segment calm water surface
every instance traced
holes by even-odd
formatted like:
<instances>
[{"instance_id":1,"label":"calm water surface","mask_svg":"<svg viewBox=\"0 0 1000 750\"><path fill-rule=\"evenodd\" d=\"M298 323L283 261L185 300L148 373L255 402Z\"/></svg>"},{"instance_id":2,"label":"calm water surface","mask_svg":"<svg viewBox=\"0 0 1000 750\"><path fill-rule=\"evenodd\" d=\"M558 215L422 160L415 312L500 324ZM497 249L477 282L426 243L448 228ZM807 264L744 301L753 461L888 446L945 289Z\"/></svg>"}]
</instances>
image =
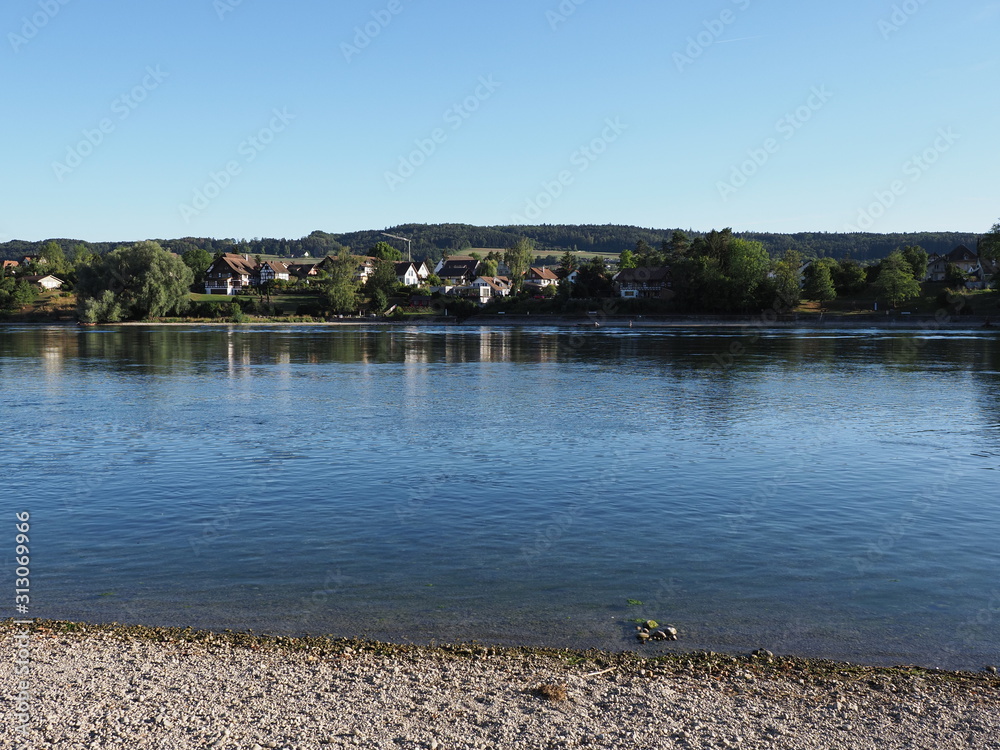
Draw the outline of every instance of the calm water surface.
<instances>
[{"instance_id":1,"label":"calm water surface","mask_svg":"<svg viewBox=\"0 0 1000 750\"><path fill-rule=\"evenodd\" d=\"M879 664L905 663L976 669L1000 659L1000 336L972 330L914 340L907 333L875 330L774 331L753 342L739 330L373 329L210 327L96 329L0 328L0 369L3 508L10 522L3 581L12 590L13 511L32 512L33 616L339 635L421 642L454 640L634 648L634 618L653 618L681 629L680 643L643 647L743 651L755 648ZM727 369L717 363L735 340L747 348Z\"/></svg>"}]
</instances>

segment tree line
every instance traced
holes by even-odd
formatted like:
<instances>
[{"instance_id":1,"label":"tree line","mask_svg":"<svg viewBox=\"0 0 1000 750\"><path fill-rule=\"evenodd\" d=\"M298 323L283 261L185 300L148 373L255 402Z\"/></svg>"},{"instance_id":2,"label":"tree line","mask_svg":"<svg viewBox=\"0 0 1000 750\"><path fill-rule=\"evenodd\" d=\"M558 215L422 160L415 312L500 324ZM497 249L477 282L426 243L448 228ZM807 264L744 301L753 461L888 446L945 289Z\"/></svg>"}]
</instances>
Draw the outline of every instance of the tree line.
<instances>
[{"instance_id":1,"label":"tree line","mask_svg":"<svg viewBox=\"0 0 1000 750\"><path fill-rule=\"evenodd\" d=\"M523 237L532 240L539 254L557 256L565 252L594 253L610 256L635 247L640 241L655 247L670 239L677 229L656 229L622 225L477 226L464 224L406 224L384 229L335 234L318 230L298 239L279 238L225 239L190 237L154 240L165 249L180 255L192 248L200 248L213 255L226 252L252 255L271 255L283 258L306 257L320 258L347 250L369 248L384 240L383 232L412 238L413 259L435 262L446 255L460 253L475 248L508 248ZM851 258L861 261L871 261L886 257L897 247L920 245L930 253L944 254L962 244L975 250L982 235L957 232L927 232L903 234L779 233L735 233L734 237L762 243L773 258L781 258L787 250L794 249L806 258ZM0 244L0 258L18 260L22 257L36 255L47 242L55 242L69 258L82 249L91 254L100 255L133 244L129 242L86 242L78 240L55 239L44 242L12 241ZM690 237L705 237L708 233L685 230Z\"/></svg>"}]
</instances>

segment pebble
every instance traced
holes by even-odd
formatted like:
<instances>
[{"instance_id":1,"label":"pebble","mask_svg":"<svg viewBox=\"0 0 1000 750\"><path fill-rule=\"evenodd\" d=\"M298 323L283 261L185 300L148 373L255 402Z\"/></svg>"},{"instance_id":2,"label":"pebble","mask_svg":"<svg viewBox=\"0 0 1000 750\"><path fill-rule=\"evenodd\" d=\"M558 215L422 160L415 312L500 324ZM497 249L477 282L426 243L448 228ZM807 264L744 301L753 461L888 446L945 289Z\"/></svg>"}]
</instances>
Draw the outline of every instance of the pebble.
<instances>
[{"instance_id":1,"label":"pebble","mask_svg":"<svg viewBox=\"0 0 1000 750\"><path fill-rule=\"evenodd\" d=\"M316 662L275 649L237 646L224 652L184 645L73 636L68 645L40 638L34 645L32 680L39 721L29 729L23 746L115 750L150 750L178 746L263 749L341 747L432 749L617 747L627 750L665 750L682 747L781 747L785 750L824 750L832 746L863 750L898 750L915 747L994 747L1000 734L1000 694L984 676L943 679L874 671L859 678L847 670L839 683L828 678L837 671L800 671L790 660L787 678L758 660L756 680L742 656L712 660L712 678L695 676L705 664L697 654L662 663L607 660L568 664L564 657L495 649L489 662L458 657L456 651L412 648L402 652L358 647L352 660L334 656ZM567 683L573 700L555 703L537 701L526 685ZM0 622L0 684L14 683L14 659ZM182 664L171 664L166 655L183 652ZM592 679L586 675L609 667L614 671ZM647 637L670 633L667 625ZM956 730L953 743L941 732ZM325 653L346 654L340 645Z\"/></svg>"}]
</instances>

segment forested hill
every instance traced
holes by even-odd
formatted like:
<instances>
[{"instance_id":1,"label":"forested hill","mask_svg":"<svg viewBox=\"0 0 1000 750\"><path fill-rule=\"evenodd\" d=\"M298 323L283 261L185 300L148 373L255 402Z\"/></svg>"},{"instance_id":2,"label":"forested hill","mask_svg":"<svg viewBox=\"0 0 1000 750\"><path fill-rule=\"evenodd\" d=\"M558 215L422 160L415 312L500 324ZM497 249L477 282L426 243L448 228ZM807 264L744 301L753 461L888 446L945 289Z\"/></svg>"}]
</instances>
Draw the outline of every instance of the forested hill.
<instances>
[{"instance_id":1,"label":"forested hill","mask_svg":"<svg viewBox=\"0 0 1000 750\"><path fill-rule=\"evenodd\" d=\"M670 237L675 229L658 229L621 225L560 225L483 227L464 224L407 224L389 228L340 234L316 231L301 239L267 238L246 240L197 238L157 240L167 249L180 254L194 246L213 252L228 252L295 257L335 254L345 247L360 254L384 239L405 252L405 243L385 238L382 232L411 238L414 258L436 260L446 253L451 254L472 248L503 248L514 244L523 235L534 240L540 255L558 255L566 251L616 254L627 248L634 249L639 239L654 247ZM761 241L775 258L791 247L806 257L850 257L862 261L882 258L898 247L918 244L930 253L944 254L963 244L974 250L979 238L978 234L951 232L922 232L905 234L773 233L736 233L741 237ZM0 244L0 258L18 260L26 255L37 255L45 242L13 241ZM93 252L103 253L130 242L88 242L80 240L55 239L70 258L77 245L83 245ZM685 229L692 238L705 232Z\"/></svg>"}]
</instances>

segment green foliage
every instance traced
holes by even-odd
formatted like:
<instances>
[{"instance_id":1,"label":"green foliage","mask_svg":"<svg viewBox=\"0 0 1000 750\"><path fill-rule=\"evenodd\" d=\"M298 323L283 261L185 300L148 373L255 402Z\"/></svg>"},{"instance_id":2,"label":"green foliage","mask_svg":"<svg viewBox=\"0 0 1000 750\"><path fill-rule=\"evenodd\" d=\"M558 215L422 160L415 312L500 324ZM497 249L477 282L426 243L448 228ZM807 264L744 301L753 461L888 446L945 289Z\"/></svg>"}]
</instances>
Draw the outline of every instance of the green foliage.
<instances>
[{"instance_id":1,"label":"green foliage","mask_svg":"<svg viewBox=\"0 0 1000 750\"><path fill-rule=\"evenodd\" d=\"M913 270L901 251L893 251L882 263L878 277L875 282L875 287L879 295L886 299L894 307L909 299L919 296L920 292L920 285L913 276Z\"/></svg>"},{"instance_id":2,"label":"green foliage","mask_svg":"<svg viewBox=\"0 0 1000 750\"><path fill-rule=\"evenodd\" d=\"M833 269L839 267L836 263L827 259L817 259L806 270L802 294L804 298L821 302L830 301L837 298L837 291L833 279Z\"/></svg>"},{"instance_id":3,"label":"green foliage","mask_svg":"<svg viewBox=\"0 0 1000 750\"><path fill-rule=\"evenodd\" d=\"M866 287L868 282L866 269L859 263L852 259L843 259L836 268L831 270L836 291L838 296L853 296L861 293Z\"/></svg>"},{"instance_id":4,"label":"green foliage","mask_svg":"<svg viewBox=\"0 0 1000 750\"><path fill-rule=\"evenodd\" d=\"M54 241L50 241L43 246L40 253L40 259L43 266L42 272L55 275L66 274L69 270L69 265L62 247Z\"/></svg>"},{"instance_id":5,"label":"green foliage","mask_svg":"<svg viewBox=\"0 0 1000 750\"><path fill-rule=\"evenodd\" d=\"M403 254L398 250L385 241L379 241L369 252L370 256L383 260L397 262L403 260Z\"/></svg>"},{"instance_id":6,"label":"green foliage","mask_svg":"<svg viewBox=\"0 0 1000 750\"><path fill-rule=\"evenodd\" d=\"M504 254L504 262L510 270L514 289L519 291L522 286L524 278L536 254L535 245L531 240L521 237L514 244L507 248Z\"/></svg>"},{"instance_id":7,"label":"green foliage","mask_svg":"<svg viewBox=\"0 0 1000 750\"><path fill-rule=\"evenodd\" d=\"M213 257L207 250L197 247L191 247L184 251L181 257L186 266L191 269L194 279L194 285L203 285L206 272L213 261Z\"/></svg>"},{"instance_id":8,"label":"green foliage","mask_svg":"<svg viewBox=\"0 0 1000 750\"><path fill-rule=\"evenodd\" d=\"M997 221L985 235L981 239L979 245L979 252L980 256L988 260L995 261L1000 261L1000 221Z\"/></svg>"},{"instance_id":9,"label":"green foliage","mask_svg":"<svg viewBox=\"0 0 1000 750\"><path fill-rule=\"evenodd\" d=\"M374 271L369 277L365 285L365 289L367 294L374 299L374 295L379 291L387 299L390 294L394 292L398 284L398 279L395 272L394 262L386 260L378 260L376 264Z\"/></svg>"},{"instance_id":10,"label":"green foliage","mask_svg":"<svg viewBox=\"0 0 1000 750\"><path fill-rule=\"evenodd\" d=\"M354 277L356 268L356 262L350 255L343 253L329 267L329 272L321 287L326 306L335 314L347 314L356 312L358 308L358 285Z\"/></svg>"},{"instance_id":11,"label":"green foliage","mask_svg":"<svg viewBox=\"0 0 1000 750\"><path fill-rule=\"evenodd\" d=\"M167 252L157 242L142 242L95 258L78 270L78 305L81 316L88 322L113 322L125 319L143 319L182 312L187 305L189 289L194 275L181 259Z\"/></svg>"},{"instance_id":12,"label":"green foliage","mask_svg":"<svg viewBox=\"0 0 1000 750\"><path fill-rule=\"evenodd\" d=\"M577 298L590 298L607 297L613 294L612 282L605 267L604 258L598 256L593 258L579 268L576 283L572 285L572 297Z\"/></svg>"},{"instance_id":13,"label":"green foliage","mask_svg":"<svg viewBox=\"0 0 1000 750\"><path fill-rule=\"evenodd\" d=\"M559 259L559 268L563 275L567 275L579 267L579 258L573 253L567 250Z\"/></svg>"},{"instance_id":14,"label":"green foliage","mask_svg":"<svg viewBox=\"0 0 1000 750\"><path fill-rule=\"evenodd\" d=\"M493 277L497 275L498 271L498 261L493 259L486 259L481 262L479 269L479 275L487 277Z\"/></svg>"},{"instance_id":15,"label":"green foliage","mask_svg":"<svg viewBox=\"0 0 1000 750\"><path fill-rule=\"evenodd\" d=\"M229 321L235 324L241 324L246 322L248 318L241 305L234 301L233 301L230 307Z\"/></svg>"},{"instance_id":16,"label":"green foliage","mask_svg":"<svg viewBox=\"0 0 1000 750\"><path fill-rule=\"evenodd\" d=\"M389 299L388 295L382 288L376 288L370 295L371 306L373 311L380 313L384 311L388 307Z\"/></svg>"},{"instance_id":17,"label":"green foliage","mask_svg":"<svg viewBox=\"0 0 1000 750\"><path fill-rule=\"evenodd\" d=\"M638 267L638 262L634 253L630 249L626 249L621 252L619 262L619 269L633 269Z\"/></svg>"},{"instance_id":18,"label":"green foliage","mask_svg":"<svg viewBox=\"0 0 1000 750\"><path fill-rule=\"evenodd\" d=\"M909 266L915 279L920 282L927 276L928 254L923 248L918 245L916 246L906 246L902 248L901 253Z\"/></svg>"},{"instance_id":19,"label":"green foliage","mask_svg":"<svg viewBox=\"0 0 1000 750\"><path fill-rule=\"evenodd\" d=\"M38 295L38 291L34 285L24 280L19 280L12 277L0 277L0 312L7 313L16 311L25 306L34 302Z\"/></svg>"},{"instance_id":20,"label":"green foliage","mask_svg":"<svg viewBox=\"0 0 1000 750\"><path fill-rule=\"evenodd\" d=\"M774 268L773 290L775 296L779 299L781 304L787 307L794 307L799 304L801 294L800 281L800 271L802 260L800 253L793 249L788 249L780 261L776 262Z\"/></svg>"},{"instance_id":21,"label":"green foliage","mask_svg":"<svg viewBox=\"0 0 1000 750\"><path fill-rule=\"evenodd\" d=\"M435 273L431 273L426 280L428 285L433 287L437 287L442 285L442 281L440 277Z\"/></svg>"}]
</instances>

